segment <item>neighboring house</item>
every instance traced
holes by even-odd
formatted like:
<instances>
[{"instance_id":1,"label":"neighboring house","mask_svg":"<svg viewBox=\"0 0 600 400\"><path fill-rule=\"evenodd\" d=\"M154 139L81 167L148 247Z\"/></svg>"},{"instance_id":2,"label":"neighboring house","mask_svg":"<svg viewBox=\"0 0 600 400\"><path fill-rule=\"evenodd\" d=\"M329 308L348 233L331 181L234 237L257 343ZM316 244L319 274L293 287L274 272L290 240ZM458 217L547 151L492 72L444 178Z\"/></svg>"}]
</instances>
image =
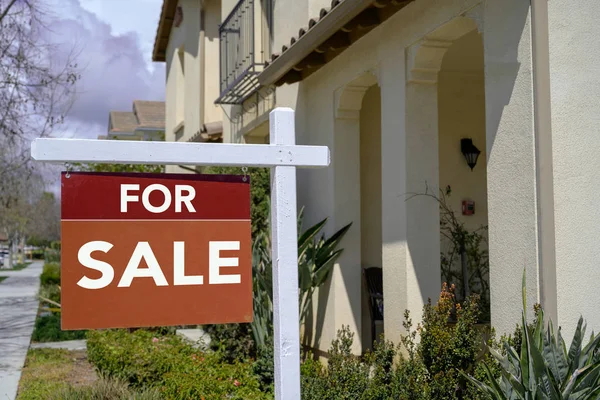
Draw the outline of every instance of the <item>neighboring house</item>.
<instances>
[{"instance_id":1,"label":"neighboring house","mask_svg":"<svg viewBox=\"0 0 600 400\"><path fill-rule=\"evenodd\" d=\"M133 105L132 112L112 111L109 113L108 134L99 136L98 139L123 140L133 140L160 141L164 140L165 134L165 102L155 101L148 101L134 100Z\"/></svg>"},{"instance_id":2,"label":"neighboring house","mask_svg":"<svg viewBox=\"0 0 600 400\"><path fill-rule=\"evenodd\" d=\"M328 169L298 171L298 205L306 207L306 224L330 217L329 232L354 222L343 244L345 250L329 284L316 295L313 346L326 349L340 326L348 324L360 339L354 351L359 352L371 343L367 302L361 275L362 267L382 266L385 304L384 330L388 339L397 339L402 332L403 311L408 308L417 322L424 302L438 297L441 284L440 253L447 244L440 236L440 210L434 199L408 196L451 186L450 206L460 214L463 199L475 203L475 214L458 216L469 230L488 224L492 325L500 332L511 331L521 319L521 272L526 271L528 304L539 302L569 338L581 313L596 331L600 329L600 292L595 287L600 280L600 215L597 211L600 138L598 56L600 1L588 0L576 2L536 0L179 0L165 0L153 58L167 61L167 140L190 140L207 122L222 121L223 142L268 142L268 112L277 105L296 109L296 143L329 146L333 162ZM482 151L473 169L464 158L474 156Z\"/></svg>"}]
</instances>

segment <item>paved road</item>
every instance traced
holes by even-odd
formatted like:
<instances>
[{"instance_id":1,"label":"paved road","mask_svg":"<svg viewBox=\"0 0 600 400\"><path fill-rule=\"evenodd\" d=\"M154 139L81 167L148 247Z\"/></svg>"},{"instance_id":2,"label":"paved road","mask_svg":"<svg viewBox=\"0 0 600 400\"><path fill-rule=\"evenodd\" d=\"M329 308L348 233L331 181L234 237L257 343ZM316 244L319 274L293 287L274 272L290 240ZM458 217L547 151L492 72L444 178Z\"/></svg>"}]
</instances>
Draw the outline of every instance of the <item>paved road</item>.
<instances>
[{"instance_id":1,"label":"paved road","mask_svg":"<svg viewBox=\"0 0 600 400\"><path fill-rule=\"evenodd\" d=\"M37 294L39 287L39 276L42 271L43 261L37 261L21 271L4 271L0 269L0 276L9 276L6 280L0 283L0 400L13 400L16 396L22 369L30 343L38 306Z\"/></svg>"}]
</instances>

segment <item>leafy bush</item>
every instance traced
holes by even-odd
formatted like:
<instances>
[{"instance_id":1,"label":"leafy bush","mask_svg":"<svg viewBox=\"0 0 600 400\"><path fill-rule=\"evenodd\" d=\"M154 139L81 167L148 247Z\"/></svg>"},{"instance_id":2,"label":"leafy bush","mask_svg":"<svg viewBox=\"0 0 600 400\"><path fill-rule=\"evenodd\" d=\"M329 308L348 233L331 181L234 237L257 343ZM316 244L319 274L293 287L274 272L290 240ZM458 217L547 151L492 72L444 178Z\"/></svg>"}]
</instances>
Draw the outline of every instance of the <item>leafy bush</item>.
<instances>
[{"instance_id":1,"label":"leafy bush","mask_svg":"<svg viewBox=\"0 0 600 400\"><path fill-rule=\"evenodd\" d=\"M253 340L251 329L249 324L227 324L223 325L206 325L202 328L211 336L211 348L215 351L219 351L226 361L231 362L238 360L243 360L255 357L257 349Z\"/></svg>"},{"instance_id":2,"label":"leafy bush","mask_svg":"<svg viewBox=\"0 0 600 400\"><path fill-rule=\"evenodd\" d=\"M260 383L254 374L250 363L237 361L231 364L223 361L217 353L207 353L205 354L193 354L179 364L170 372L166 373L160 386L161 393L168 399L228 399L247 400L272 399L272 394L261 392Z\"/></svg>"},{"instance_id":3,"label":"leafy bush","mask_svg":"<svg viewBox=\"0 0 600 400\"><path fill-rule=\"evenodd\" d=\"M219 352L199 352L176 335L155 336L155 333L145 330L137 330L132 333L122 330L109 330L105 331L91 331L88 336L88 358L98 369L104 375L123 380L137 388L156 388L167 399L198 399L202 398L219 399L266 399L270 397L260 389L260 381L253 373L252 363L240 361L227 362Z\"/></svg>"},{"instance_id":4,"label":"leafy bush","mask_svg":"<svg viewBox=\"0 0 600 400\"><path fill-rule=\"evenodd\" d=\"M59 285L54 284L52 285L45 285L40 287L39 294L40 298L47 299L55 303L60 304L61 300L61 289ZM51 305L53 304L47 302Z\"/></svg>"},{"instance_id":5,"label":"leafy bush","mask_svg":"<svg viewBox=\"0 0 600 400\"><path fill-rule=\"evenodd\" d=\"M260 381L261 389L264 391L272 392L274 388L274 347L273 338L271 335L267 340L266 345L258 349L256 361L254 362L252 367L254 373Z\"/></svg>"},{"instance_id":6,"label":"leafy bush","mask_svg":"<svg viewBox=\"0 0 600 400\"><path fill-rule=\"evenodd\" d=\"M113 379L100 379L89 386L76 387L68 386L51 394L46 398L49 400L120 400L124 399L135 400L159 400L164 399L157 390L151 389L140 391L134 391L124 382Z\"/></svg>"},{"instance_id":7,"label":"leafy bush","mask_svg":"<svg viewBox=\"0 0 600 400\"><path fill-rule=\"evenodd\" d=\"M424 308L423 322L414 329L408 312L406 312L404 325L408 333L401 338L401 344L397 346L390 342L383 340L376 343L373 351L360 358L351 354L353 336L347 327L340 330L329 351L330 356L327 367L323 367L318 361L306 360L302 367L302 389L303 399L335 400L342 399L398 399L417 400L478 399L475 389L460 371L476 372L483 338L482 334L475 325L479 312L477 297L472 297L462 306L455 302L453 292L444 285L438 304L434 306L429 302ZM449 324L450 313L455 309L457 324Z\"/></svg>"},{"instance_id":8,"label":"leafy bush","mask_svg":"<svg viewBox=\"0 0 600 400\"><path fill-rule=\"evenodd\" d=\"M43 266L43 271L40 277L41 284L42 286L51 285L60 285L60 277L61 279L60 270L60 264L57 262L48 262Z\"/></svg>"},{"instance_id":9,"label":"leafy bush","mask_svg":"<svg viewBox=\"0 0 600 400\"><path fill-rule=\"evenodd\" d=\"M420 329L419 355L427 372L431 398L442 399L464 398L467 392L467 380L458 373L465 370L470 373L474 370L478 353L482 350L483 342L481 332L475 328L479 313L478 296L473 296L467 299L463 306L455 302L452 287L449 291L444 284L437 306L432 306L430 301L424 308L423 324ZM447 325L453 309L456 309L456 324L452 326Z\"/></svg>"},{"instance_id":10,"label":"leafy bush","mask_svg":"<svg viewBox=\"0 0 600 400\"><path fill-rule=\"evenodd\" d=\"M88 358L103 374L126 381L135 387L140 387L154 384L161 379L163 375L172 370L177 362L183 357L190 357L193 352L193 348L184 343L178 336L170 335L157 337L151 332L142 329L129 333L125 330L89 331L87 343Z\"/></svg>"},{"instance_id":11,"label":"leafy bush","mask_svg":"<svg viewBox=\"0 0 600 400\"><path fill-rule=\"evenodd\" d=\"M80 340L86 338L86 331L65 331L61 330L61 323L60 321L61 317L60 313L53 313L43 316L39 316L36 320L34 330L32 336L32 341L37 342L51 342L73 340Z\"/></svg>"}]
</instances>

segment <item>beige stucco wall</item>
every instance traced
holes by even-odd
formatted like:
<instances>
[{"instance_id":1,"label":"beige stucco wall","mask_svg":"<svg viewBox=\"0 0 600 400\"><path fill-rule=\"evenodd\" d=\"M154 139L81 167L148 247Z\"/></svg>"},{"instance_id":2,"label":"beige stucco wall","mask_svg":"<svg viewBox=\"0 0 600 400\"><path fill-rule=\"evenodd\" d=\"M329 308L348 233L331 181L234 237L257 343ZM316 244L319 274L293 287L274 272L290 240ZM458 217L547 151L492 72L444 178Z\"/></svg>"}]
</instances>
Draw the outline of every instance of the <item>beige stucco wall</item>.
<instances>
[{"instance_id":1,"label":"beige stucco wall","mask_svg":"<svg viewBox=\"0 0 600 400\"><path fill-rule=\"evenodd\" d=\"M179 27L173 26L166 53L166 121L165 140L170 141L187 141L200 130L204 123L222 120L222 110L213 103L219 92L219 57L218 26L220 19L221 7L220 0L212 0L204 2L205 8L201 11L201 3L196 0L180 0L178 5L182 7L183 15L183 20ZM175 166L167 166L167 172L187 172ZM182 121L185 127L182 132L176 134L175 130ZM183 50L183 57L179 57L180 48ZM181 63L181 58L183 59L183 69Z\"/></svg>"},{"instance_id":2,"label":"beige stucco wall","mask_svg":"<svg viewBox=\"0 0 600 400\"><path fill-rule=\"evenodd\" d=\"M454 210L459 220L465 224L465 228L471 231L487 225L487 181L486 177L487 167L485 149L485 98L483 73L445 71L441 70L438 87L439 99L439 143L440 175L439 182L442 189L449 185L452 191L447 200L448 205ZM472 138L474 143L482 152L473 171L469 168L460 149L460 142L461 138ZM463 216L461 212L463 200L475 200L475 214L471 216Z\"/></svg>"},{"instance_id":3,"label":"beige stucco wall","mask_svg":"<svg viewBox=\"0 0 600 400\"><path fill-rule=\"evenodd\" d=\"M214 103L220 93L219 83L220 67L220 60L219 25L222 19L221 6L221 0L210 0L204 2L205 6L203 19L204 23L204 55L203 60L204 80L203 84L205 93L204 106L204 123L214 122L223 120L223 112L220 106Z\"/></svg>"},{"instance_id":4,"label":"beige stucco wall","mask_svg":"<svg viewBox=\"0 0 600 400\"><path fill-rule=\"evenodd\" d=\"M580 314L588 321L588 331L600 329L600 292L597 288L600 277L600 247L597 242L600 237L600 215L598 203L600 189L597 183L600 170L600 118L600 105L596 99L600 92L599 63L600 28L594 19L600 12L600 3L593 0L583 0L576 2L559 0L549 2L550 65L551 79L552 133L554 160L554 178L556 237L556 259L558 303L558 318L565 337L571 339Z\"/></svg>"}]
</instances>

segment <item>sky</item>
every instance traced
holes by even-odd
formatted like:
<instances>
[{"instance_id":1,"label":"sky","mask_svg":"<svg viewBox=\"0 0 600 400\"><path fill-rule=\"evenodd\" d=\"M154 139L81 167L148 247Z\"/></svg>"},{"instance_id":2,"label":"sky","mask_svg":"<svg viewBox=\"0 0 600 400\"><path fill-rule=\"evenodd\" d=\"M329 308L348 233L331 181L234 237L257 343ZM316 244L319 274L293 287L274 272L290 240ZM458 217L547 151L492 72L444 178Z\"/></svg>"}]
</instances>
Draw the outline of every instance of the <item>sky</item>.
<instances>
[{"instance_id":1,"label":"sky","mask_svg":"<svg viewBox=\"0 0 600 400\"><path fill-rule=\"evenodd\" d=\"M52 41L60 45L64 53L74 51L81 77L76 86L77 94L65 124L55 136L83 138L94 138L107 132L109 111L131 111L133 100L155 100L164 101L165 85L165 63L153 63L151 59L154 41L162 4L162 0L48 0L52 10L50 16L48 25Z\"/></svg>"}]
</instances>

